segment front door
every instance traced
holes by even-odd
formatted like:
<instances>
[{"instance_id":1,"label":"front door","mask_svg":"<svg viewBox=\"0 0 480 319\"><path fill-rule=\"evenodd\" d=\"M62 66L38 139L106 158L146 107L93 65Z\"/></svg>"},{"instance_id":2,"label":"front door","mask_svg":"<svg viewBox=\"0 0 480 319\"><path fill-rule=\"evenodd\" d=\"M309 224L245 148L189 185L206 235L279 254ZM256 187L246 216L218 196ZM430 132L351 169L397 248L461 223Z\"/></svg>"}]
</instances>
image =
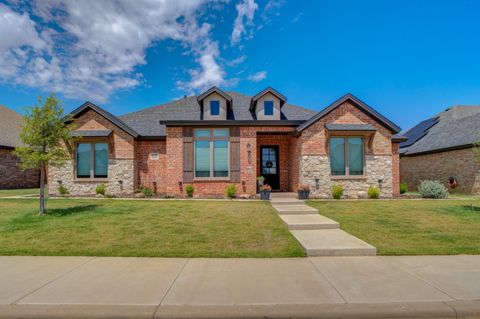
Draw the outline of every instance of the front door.
<instances>
[{"instance_id":1,"label":"front door","mask_svg":"<svg viewBox=\"0 0 480 319\"><path fill-rule=\"evenodd\" d=\"M261 153L260 170L261 174L265 179L264 184L267 184L271 186L273 190L280 190L279 182L278 151L278 146L261 146Z\"/></svg>"}]
</instances>

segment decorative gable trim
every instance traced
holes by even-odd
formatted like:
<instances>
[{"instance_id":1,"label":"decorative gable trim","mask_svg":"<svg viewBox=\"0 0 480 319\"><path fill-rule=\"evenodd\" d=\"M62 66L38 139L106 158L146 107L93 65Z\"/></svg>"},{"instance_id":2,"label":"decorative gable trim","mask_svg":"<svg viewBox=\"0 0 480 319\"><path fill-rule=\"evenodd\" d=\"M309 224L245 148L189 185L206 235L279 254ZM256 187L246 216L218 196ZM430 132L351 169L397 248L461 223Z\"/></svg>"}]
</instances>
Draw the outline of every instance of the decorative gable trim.
<instances>
[{"instance_id":1,"label":"decorative gable trim","mask_svg":"<svg viewBox=\"0 0 480 319\"><path fill-rule=\"evenodd\" d=\"M78 117L85 112L90 109L94 111L102 116L135 138L139 137L139 134L136 132L121 120L117 117L94 104L88 101L79 107L71 112L71 113L63 119L67 121L71 118L75 118Z\"/></svg>"},{"instance_id":2,"label":"decorative gable trim","mask_svg":"<svg viewBox=\"0 0 480 319\"><path fill-rule=\"evenodd\" d=\"M354 96L352 94L348 93L333 103L323 110L318 113L302 124L298 128L297 126L296 132L300 133L301 132L340 106L347 101L351 103L359 109L374 119L394 133L398 133L402 129L395 124L375 110Z\"/></svg>"},{"instance_id":3,"label":"decorative gable trim","mask_svg":"<svg viewBox=\"0 0 480 319\"><path fill-rule=\"evenodd\" d=\"M259 93L252 97L250 107L250 111L254 112L255 110L256 104L258 100L259 99L263 96L268 93L270 93L276 97L280 100L280 108L284 105L287 100L287 98L282 94L278 92L278 91L271 87L267 87Z\"/></svg>"},{"instance_id":4,"label":"decorative gable trim","mask_svg":"<svg viewBox=\"0 0 480 319\"><path fill-rule=\"evenodd\" d=\"M198 94L197 100L201 105L203 104L203 100L211 94L215 92L216 93L220 95L227 100L227 104L230 108L231 107L232 101L232 97L231 97L226 93L218 88L218 87L215 86L211 88L203 93L199 95Z\"/></svg>"}]
</instances>

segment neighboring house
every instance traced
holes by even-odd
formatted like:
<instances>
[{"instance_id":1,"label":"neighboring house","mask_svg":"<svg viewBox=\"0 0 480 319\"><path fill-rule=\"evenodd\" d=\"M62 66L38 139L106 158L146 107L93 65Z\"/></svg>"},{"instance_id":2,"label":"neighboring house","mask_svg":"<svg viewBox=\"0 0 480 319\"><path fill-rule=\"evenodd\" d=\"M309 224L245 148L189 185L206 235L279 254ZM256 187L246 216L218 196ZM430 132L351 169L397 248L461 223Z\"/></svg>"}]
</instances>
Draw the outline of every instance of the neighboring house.
<instances>
[{"instance_id":1,"label":"neighboring house","mask_svg":"<svg viewBox=\"0 0 480 319\"><path fill-rule=\"evenodd\" d=\"M394 135L399 132L400 128L349 93L318 113L286 103L287 98L272 88L268 88L253 96L223 91L214 87L204 93L117 117L88 101L70 114L78 126L75 135L83 137L71 147L73 159L62 168L49 168L50 191L57 195L60 182L73 194L94 194L97 183L105 183L110 194L129 194L142 187L150 187L163 194L183 195L186 184L194 184L196 195L224 195L226 186L236 184L238 194L254 195L257 191L257 176L263 175L275 191L296 191L299 184L309 184L313 197L329 197L332 184L344 184L347 197L365 197L369 185L380 186L382 197L390 197L399 191L399 168L398 145L402 139Z\"/></svg>"},{"instance_id":2,"label":"neighboring house","mask_svg":"<svg viewBox=\"0 0 480 319\"><path fill-rule=\"evenodd\" d=\"M422 180L439 180L449 188L450 178L455 178L458 183L458 187L450 191L480 195L480 165L476 162L472 148L474 143L480 140L480 106L456 106L446 110L431 118L421 122L403 134L408 140L400 144L401 181L407 183L412 190L416 189Z\"/></svg>"},{"instance_id":3,"label":"neighboring house","mask_svg":"<svg viewBox=\"0 0 480 319\"><path fill-rule=\"evenodd\" d=\"M0 189L31 188L39 187L40 174L38 170L33 170L31 169L23 171L19 168L20 163L20 159L13 154L14 148L22 145L19 135L23 119L21 115L12 110L0 105Z\"/></svg>"}]
</instances>

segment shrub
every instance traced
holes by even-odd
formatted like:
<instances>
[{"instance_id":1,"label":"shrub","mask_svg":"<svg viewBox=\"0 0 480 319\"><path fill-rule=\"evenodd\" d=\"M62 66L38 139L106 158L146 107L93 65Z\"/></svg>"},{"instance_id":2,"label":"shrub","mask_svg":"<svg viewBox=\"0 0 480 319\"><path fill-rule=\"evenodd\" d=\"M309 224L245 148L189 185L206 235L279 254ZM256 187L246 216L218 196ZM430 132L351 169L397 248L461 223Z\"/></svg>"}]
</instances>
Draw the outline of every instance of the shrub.
<instances>
[{"instance_id":1,"label":"shrub","mask_svg":"<svg viewBox=\"0 0 480 319\"><path fill-rule=\"evenodd\" d=\"M258 176L256 179L257 181L262 182L266 179L262 176Z\"/></svg>"},{"instance_id":2,"label":"shrub","mask_svg":"<svg viewBox=\"0 0 480 319\"><path fill-rule=\"evenodd\" d=\"M154 193L153 189L152 189L148 187L143 187L142 186L141 191L145 197L152 197Z\"/></svg>"},{"instance_id":3,"label":"shrub","mask_svg":"<svg viewBox=\"0 0 480 319\"><path fill-rule=\"evenodd\" d=\"M105 196L106 190L106 185L103 183L101 183L96 186L96 194L99 194Z\"/></svg>"},{"instance_id":4,"label":"shrub","mask_svg":"<svg viewBox=\"0 0 480 319\"><path fill-rule=\"evenodd\" d=\"M188 185L186 185L185 190L188 197L193 197L194 191L194 186L190 184Z\"/></svg>"},{"instance_id":5,"label":"shrub","mask_svg":"<svg viewBox=\"0 0 480 319\"><path fill-rule=\"evenodd\" d=\"M64 197L65 196L69 195L69 191L68 191L67 187L62 184L60 184L58 188L58 189L60 196Z\"/></svg>"},{"instance_id":6,"label":"shrub","mask_svg":"<svg viewBox=\"0 0 480 319\"><path fill-rule=\"evenodd\" d=\"M426 198L435 198L437 199L444 198L448 197L448 191L443 184L438 181L426 180L423 180L418 188L419 194L420 192L421 197Z\"/></svg>"},{"instance_id":7,"label":"shrub","mask_svg":"<svg viewBox=\"0 0 480 319\"><path fill-rule=\"evenodd\" d=\"M343 196L344 190L343 186L338 184L334 184L331 188L332 197L335 199L339 199Z\"/></svg>"},{"instance_id":8,"label":"shrub","mask_svg":"<svg viewBox=\"0 0 480 319\"><path fill-rule=\"evenodd\" d=\"M400 184L400 194L403 194L407 192L408 190L408 184L404 182Z\"/></svg>"},{"instance_id":9,"label":"shrub","mask_svg":"<svg viewBox=\"0 0 480 319\"><path fill-rule=\"evenodd\" d=\"M226 191L226 195L230 198L235 198L236 196L236 194L237 190L235 185L233 184L231 184L227 186Z\"/></svg>"},{"instance_id":10,"label":"shrub","mask_svg":"<svg viewBox=\"0 0 480 319\"><path fill-rule=\"evenodd\" d=\"M369 198L374 199L378 199L380 195L380 190L379 188L374 186L370 186L367 193Z\"/></svg>"}]
</instances>

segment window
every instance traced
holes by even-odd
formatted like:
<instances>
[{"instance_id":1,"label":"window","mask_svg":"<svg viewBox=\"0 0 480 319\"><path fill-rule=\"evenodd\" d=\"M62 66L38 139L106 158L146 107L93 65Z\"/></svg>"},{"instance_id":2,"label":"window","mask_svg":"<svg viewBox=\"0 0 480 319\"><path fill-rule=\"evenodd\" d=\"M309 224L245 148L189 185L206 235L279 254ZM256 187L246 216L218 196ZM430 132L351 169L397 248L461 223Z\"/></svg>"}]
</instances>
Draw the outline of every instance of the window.
<instances>
[{"instance_id":1,"label":"window","mask_svg":"<svg viewBox=\"0 0 480 319\"><path fill-rule=\"evenodd\" d=\"M106 178L108 175L108 144L103 142L101 143L78 143L76 147L76 172L77 178Z\"/></svg>"},{"instance_id":2,"label":"window","mask_svg":"<svg viewBox=\"0 0 480 319\"><path fill-rule=\"evenodd\" d=\"M268 116L272 116L274 113L274 106L273 101L264 101L264 115Z\"/></svg>"},{"instance_id":3,"label":"window","mask_svg":"<svg viewBox=\"0 0 480 319\"><path fill-rule=\"evenodd\" d=\"M330 152L331 174L337 176L360 176L364 174L364 154L363 137L330 137Z\"/></svg>"},{"instance_id":4,"label":"window","mask_svg":"<svg viewBox=\"0 0 480 319\"><path fill-rule=\"evenodd\" d=\"M229 134L228 129L195 129L194 133L195 153L194 163L195 165L195 178L228 178L229 174L229 145L228 140Z\"/></svg>"},{"instance_id":5,"label":"window","mask_svg":"<svg viewBox=\"0 0 480 319\"><path fill-rule=\"evenodd\" d=\"M221 115L220 114L220 104L218 100L214 100L210 101L210 115L215 116Z\"/></svg>"}]
</instances>

